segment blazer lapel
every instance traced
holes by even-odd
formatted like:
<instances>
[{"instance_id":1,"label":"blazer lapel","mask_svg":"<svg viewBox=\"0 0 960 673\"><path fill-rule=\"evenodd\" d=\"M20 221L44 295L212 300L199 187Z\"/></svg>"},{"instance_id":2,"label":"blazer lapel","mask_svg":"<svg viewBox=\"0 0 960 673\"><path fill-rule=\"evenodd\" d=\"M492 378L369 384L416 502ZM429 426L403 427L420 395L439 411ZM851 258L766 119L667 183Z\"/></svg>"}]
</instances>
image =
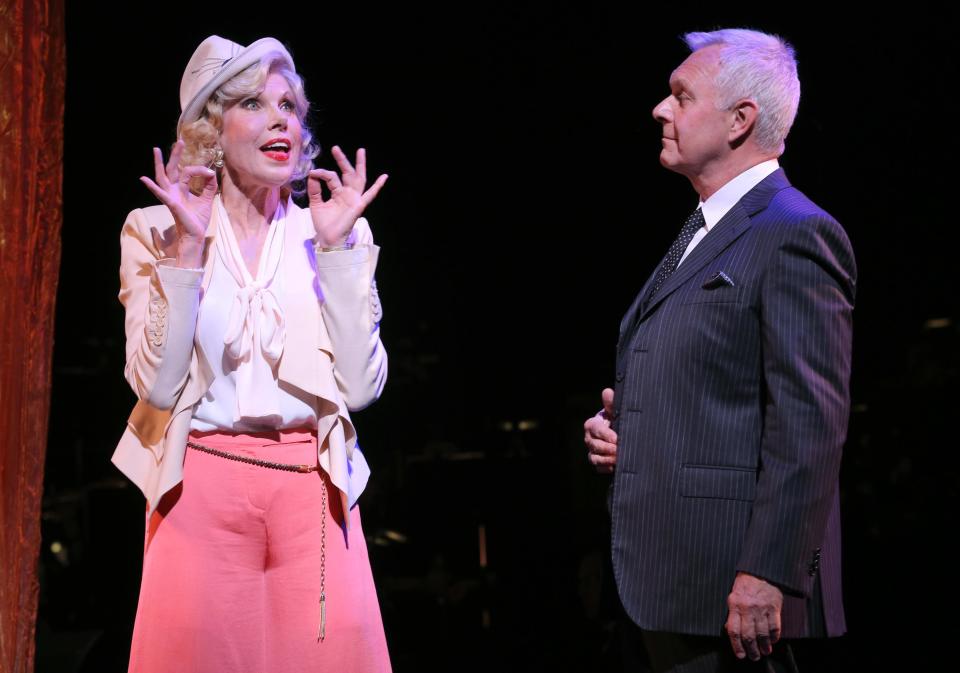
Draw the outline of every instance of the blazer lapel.
<instances>
[{"instance_id":1,"label":"blazer lapel","mask_svg":"<svg viewBox=\"0 0 960 673\"><path fill-rule=\"evenodd\" d=\"M284 351L279 364L277 378L319 398L320 414L328 413L332 410L324 408L325 402L333 405L338 398L335 390L329 389L333 377L321 371L321 367L329 367L332 359L332 346L321 314L322 292L318 283L313 255L313 226L308 214L296 208L292 203L288 207L288 218L281 271L284 275L281 303L285 318L285 332Z\"/></svg>"}]
</instances>

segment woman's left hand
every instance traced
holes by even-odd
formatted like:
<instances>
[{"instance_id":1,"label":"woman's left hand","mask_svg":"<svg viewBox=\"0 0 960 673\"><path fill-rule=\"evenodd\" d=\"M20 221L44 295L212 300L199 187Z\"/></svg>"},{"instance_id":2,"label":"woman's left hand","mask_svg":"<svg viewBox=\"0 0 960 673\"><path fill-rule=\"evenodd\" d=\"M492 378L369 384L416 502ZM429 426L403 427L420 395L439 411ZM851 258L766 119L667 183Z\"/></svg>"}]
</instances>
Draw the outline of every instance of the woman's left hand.
<instances>
[{"instance_id":1,"label":"woman's left hand","mask_svg":"<svg viewBox=\"0 0 960 673\"><path fill-rule=\"evenodd\" d=\"M317 242L324 247L336 247L344 244L350 234L357 219L363 212L366 207L376 196L387 179L387 174L380 175L372 186L364 192L366 181L366 157L364 148L358 149L356 157L356 168L351 164L346 156L338 146L333 146L331 152L340 170L342 177L335 172L324 169L314 169L308 174L307 189L311 214L317 237ZM329 198L324 201L321 183L325 183L330 193Z\"/></svg>"}]
</instances>

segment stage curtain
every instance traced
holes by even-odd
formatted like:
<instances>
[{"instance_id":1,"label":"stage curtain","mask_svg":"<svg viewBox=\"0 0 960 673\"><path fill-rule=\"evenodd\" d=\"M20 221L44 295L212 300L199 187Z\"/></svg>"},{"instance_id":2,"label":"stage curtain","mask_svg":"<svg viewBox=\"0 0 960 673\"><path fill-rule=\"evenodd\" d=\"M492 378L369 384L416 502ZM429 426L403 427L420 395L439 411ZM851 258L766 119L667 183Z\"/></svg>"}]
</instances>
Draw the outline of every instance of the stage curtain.
<instances>
[{"instance_id":1,"label":"stage curtain","mask_svg":"<svg viewBox=\"0 0 960 673\"><path fill-rule=\"evenodd\" d=\"M37 565L40 542L41 502L48 419L55 302L60 256L65 58L63 0L0 0L0 672L31 673L34 669L34 638L38 593Z\"/></svg>"}]
</instances>

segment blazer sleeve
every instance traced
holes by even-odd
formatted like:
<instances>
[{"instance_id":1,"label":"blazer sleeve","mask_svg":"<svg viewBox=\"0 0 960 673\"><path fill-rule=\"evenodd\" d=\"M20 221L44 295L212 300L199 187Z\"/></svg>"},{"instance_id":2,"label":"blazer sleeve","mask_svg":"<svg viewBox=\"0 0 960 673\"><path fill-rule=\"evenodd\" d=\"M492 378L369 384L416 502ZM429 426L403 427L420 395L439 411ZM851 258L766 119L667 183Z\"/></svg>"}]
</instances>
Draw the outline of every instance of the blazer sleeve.
<instances>
[{"instance_id":1,"label":"blazer sleeve","mask_svg":"<svg viewBox=\"0 0 960 673\"><path fill-rule=\"evenodd\" d=\"M380 397L385 384L387 373L387 355L380 338L380 322L382 315L374 274L380 249L374 244L371 230L365 218L359 218L351 235L354 247L345 251L317 252L317 272L323 299L321 312L333 349L333 363L335 379L348 409L352 411L364 408Z\"/></svg>"},{"instance_id":2,"label":"blazer sleeve","mask_svg":"<svg viewBox=\"0 0 960 673\"><path fill-rule=\"evenodd\" d=\"M138 398L159 409L168 409L174 406L185 384L192 355L203 270L176 268L174 258L164 256L154 243L153 232L161 233L144 210L138 209L130 213L121 231L120 300L125 310L126 357L125 377Z\"/></svg>"},{"instance_id":3,"label":"blazer sleeve","mask_svg":"<svg viewBox=\"0 0 960 673\"><path fill-rule=\"evenodd\" d=\"M856 267L850 243L840 225L825 214L783 227L786 232L762 278L760 287L763 382L766 394L757 493L737 569L777 584L787 592L804 596L812 590L814 561L823 542L828 518L836 492L842 448L846 435L850 405L849 382L851 363L852 315L855 291Z\"/></svg>"}]
</instances>

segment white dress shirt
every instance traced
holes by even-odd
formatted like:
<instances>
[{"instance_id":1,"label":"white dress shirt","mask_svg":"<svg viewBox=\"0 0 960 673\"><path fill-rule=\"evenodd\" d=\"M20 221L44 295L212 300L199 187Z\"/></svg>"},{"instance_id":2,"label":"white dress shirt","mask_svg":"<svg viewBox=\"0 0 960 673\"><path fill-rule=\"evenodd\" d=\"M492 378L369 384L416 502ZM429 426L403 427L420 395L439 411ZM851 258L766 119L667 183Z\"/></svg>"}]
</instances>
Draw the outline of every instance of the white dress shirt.
<instances>
[{"instance_id":1,"label":"white dress shirt","mask_svg":"<svg viewBox=\"0 0 960 673\"><path fill-rule=\"evenodd\" d=\"M700 202L699 207L702 211L705 223L695 234L685 251L678 265L682 263L697 245L722 218L745 195L764 179L779 168L778 159L771 159L751 167L728 182L706 200Z\"/></svg>"}]
</instances>

